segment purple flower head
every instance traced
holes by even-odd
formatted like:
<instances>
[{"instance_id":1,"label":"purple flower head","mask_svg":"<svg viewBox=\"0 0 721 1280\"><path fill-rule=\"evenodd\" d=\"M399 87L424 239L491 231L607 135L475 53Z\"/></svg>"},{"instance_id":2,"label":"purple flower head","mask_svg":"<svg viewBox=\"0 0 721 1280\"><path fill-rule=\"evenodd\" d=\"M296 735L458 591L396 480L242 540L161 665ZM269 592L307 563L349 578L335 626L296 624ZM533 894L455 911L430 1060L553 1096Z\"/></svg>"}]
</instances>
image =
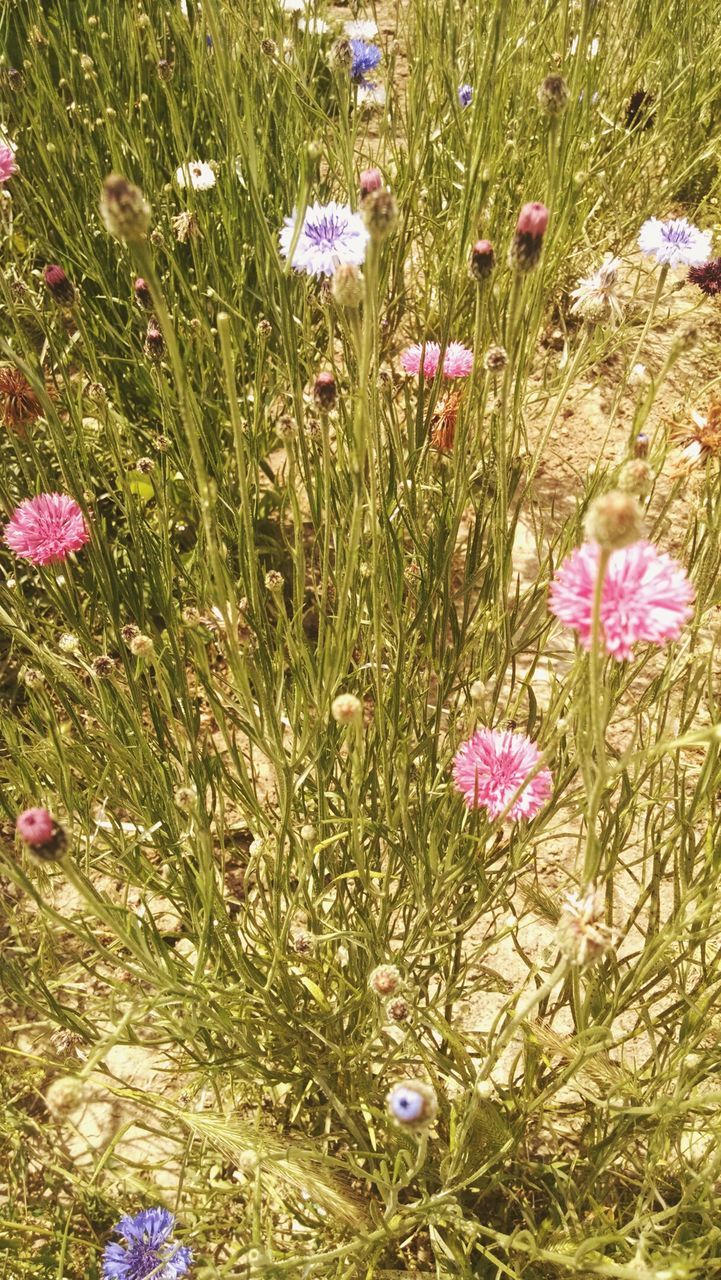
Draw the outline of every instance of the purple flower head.
<instances>
[{"instance_id":1,"label":"purple flower head","mask_svg":"<svg viewBox=\"0 0 721 1280\"><path fill-rule=\"evenodd\" d=\"M375 44L361 39L351 39L350 44L352 53L351 76L354 81L363 81L365 76L377 67L382 57L381 49Z\"/></svg>"},{"instance_id":2,"label":"purple flower head","mask_svg":"<svg viewBox=\"0 0 721 1280\"><path fill-rule=\"evenodd\" d=\"M461 84L458 89L458 97L461 107L464 108L468 107L471 103L473 95L473 87L469 84Z\"/></svg>"},{"instance_id":3,"label":"purple flower head","mask_svg":"<svg viewBox=\"0 0 721 1280\"><path fill-rule=\"evenodd\" d=\"M192 1251L184 1246L179 1246L171 1239L175 1223L175 1216L163 1207L138 1212L134 1217L124 1216L114 1229L124 1240L125 1244L113 1243L106 1246L103 1259L103 1280L172 1280L176 1280L187 1273L192 1259Z\"/></svg>"},{"instance_id":4,"label":"purple flower head","mask_svg":"<svg viewBox=\"0 0 721 1280\"><path fill-rule=\"evenodd\" d=\"M348 206L332 202L326 205L316 203L306 209L299 235L293 251L292 265L295 270L314 276L332 276L338 263L361 266L365 259L368 234L361 215L352 212ZM280 233L280 245L282 256L288 257L295 234L297 214L294 209L293 216L286 218Z\"/></svg>"},{"instance_id":5,"label":"purple flower head","mask_svg":"<svg viewBox=\"0 0 721 1280\"><path fill-rule=\"evenodd\" d=\"M658 263L671 266L700 266L710 258L712 236L710 230L703 231L693 225L685 218L671 219L665 222L652 217L644 223L639 234L638 244L643 254L655 258Z\"/></svg>"}]
</instances>

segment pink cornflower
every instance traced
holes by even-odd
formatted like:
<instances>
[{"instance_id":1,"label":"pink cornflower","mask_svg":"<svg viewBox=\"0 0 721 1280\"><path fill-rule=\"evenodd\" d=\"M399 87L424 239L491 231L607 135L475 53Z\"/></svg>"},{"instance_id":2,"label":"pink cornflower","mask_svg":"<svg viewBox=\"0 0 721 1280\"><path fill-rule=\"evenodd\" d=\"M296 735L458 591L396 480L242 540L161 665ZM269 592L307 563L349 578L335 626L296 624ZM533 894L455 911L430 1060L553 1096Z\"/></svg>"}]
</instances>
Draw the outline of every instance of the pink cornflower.
<instances>
[{"instance_id":1,"label":"pink cornflower","mask_svg":"<svg viewBox=\"0 0 721 1280\"><path fill-rule=\"evenodd\" d=\"M454 757L453 775L456 788L463 796L468 808L484 808L491 820L497 819L504 811L514 795L524 783L541 758L537 745L524 734L483 728L476 731L459 749ZM543 768L532 777L511 807L507 816L511 819L532 818L538 813L550 796L552 788L552 776L550 770Z\"/></svg>"},{"instance_id":2,"label":"pink cornflower","mask_svg":"<svg viewBox=\"0 0 721 1280\"><path fill-rule=\"evenodd\" d=\"M42 493L21 503L14 512L5 529L5 542L16 554L38 565L64 560L71 552L79 550L90 538L82 511L76 501L67 495L55 493Z\"/></svg>"},{"instance_id":3,"label":"pink cornflower","mask_svg":"<svg viewBox=\"0 0 721 1280\"><path fill-rule=\"evenodd\" d=\"M47 844L52 838L56 829L55 820L47 809L36 807L24 811L18 815L16 822L16 829L21 838L31 846Z\"/></svg>"},{"instance_id":4,"label":"pink cornflower","mask_svg":"<svg viewBox=\"0 0 721 1280\"><path fill-rule=\"evenodd\" d=\"M7 144L0 143L0 186L14 174L18 171L18 167L15 161L13 149Z\"/></svg>"},{"instance_id":5,"label":"pink cornflower","mask_svg":"<svg viewBox=\"0 0 721 1280\"><path fill-rule=\"evenodd\" d=\"M423 344L416 343L404 350L400 357L401 366L408 374L419 375L422 367L425 380L433 379L438 369L440 360L440 345L434 341ZM443 361L443 376L449 378L458 378L468 376L473 366L473 353L460 342L452 342L447 345Z\"/></svg>"},{"instance_id":6,"label":"pink cornflower","mask_svg":"<svg viewBox=\"0 0 721 1280\"><path fill-rule=\"evenodd\" d=\"M611 553L604 580L601 604L601 626L606 652L619 661L631 659L636 642L646 642L661 645L678 637L691 616L695 592L682 566L648 542L641 540ZM585 542L564 561L551 584L549 609L561 621L575 629L584 648L589 649L591 644L593 598L599 559L599 546L594 542Z\"/></svg>"}]
</instances>

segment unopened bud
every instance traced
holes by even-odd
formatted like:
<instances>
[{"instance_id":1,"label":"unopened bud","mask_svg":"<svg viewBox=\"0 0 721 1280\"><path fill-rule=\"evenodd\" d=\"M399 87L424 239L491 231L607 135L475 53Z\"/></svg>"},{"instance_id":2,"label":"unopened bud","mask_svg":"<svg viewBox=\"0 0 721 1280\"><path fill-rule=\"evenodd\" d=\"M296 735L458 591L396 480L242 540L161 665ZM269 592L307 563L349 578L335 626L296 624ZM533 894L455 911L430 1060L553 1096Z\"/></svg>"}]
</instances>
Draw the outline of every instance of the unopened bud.
<instances>
[{"instance_id":1,"label":"unopened bud","mask_svg":"<svg viewBox=\"0 0 721 1280\"><path fill-rule=\"evenodd\" d=\"M333 298L338 305L351 310L359 307L363 301L365 294L365 287L363 277L358 267L352 264L339 264L336 268L332 277L331 288Z\"/></svg>"},{"instance_id":2,"label":"unopened bud","mask_svg":"<svg viewBox=\"0 0 721 1280\"><path fill-rule=\"evenodd\" d=\"M362 200L361 208L364 221L372 239L382 241L391 233L397 222L397 207L395 199L391 192L379 188L368 193Z\"/></svg>"},{"instance_id":3,"label":"unopened bud","mask_svg":"<svg viewBox=\"0 0 721 1280\"><path fill-rule=\"evenodd\" d=\"M360 197L361 201L371 193L382 188L383 184L382 174L378 168L370 168L361 172L360 179Z\"/></svg>"},{"instance_id":4,"label":"unopened bud","mask_svg":"<svg viewBox=\"0 0 721 1280\"><path fill-rule=\"evenodd\" d=\"M52 861L62 857L67 843L64 831L46 808L31 808L21 813L16 820L16 831L34 855L46 861Z\"/></svg>"},{"instance_id":5,"label":"unopened bud","mask_svg":"<svg viewBox=\"0 0 721 1280\"><path fill-rule=\"evenodd\" d=\"M133 656L145 658L151 656L154 651L154 644L151 637L140 632L129 641L129 648Z\"/></svg>"},{"instance_id":6,"label":"unopened bud","mask_svg":"<svg viewBox=\"0 0 721 1280\"><path fill-rule=\"evenodd\" d=\"M368 977L368 986L375 994L381 997L394 996L401 984L401 975L399 970L395 965L385 964L374 968Z\"/></svg>"},{"instance_id":7,"label":"unopened bud","mask_svg":"<svg viewBox=\"0 0 721 1280\"><path fill-rule=\"evenodd\" d=\"M147 357L156 362L161 361L166 353L165 341L157 320L154 316L151 316L147 327L144 345L144 351Z\"/></svg>"},{"instance_id":8,"label":"unopened bud","mask_svg":"<svg viewBox=\"0 0 721 1280\"><path fill-rule=\"evenodd\" d=\"M643 519L641 510L637 501L631 494L614 490L594 500L590 506L585 518L584 525L587 536L605 550L613 550L625 547L639 540L643 532Z\"/></svg>"},{"instance_id":9,"label":"unopened bud","mask_svg":"<svg viewBox=\"0 0 721 1280\"><path fill-rule=\"evenodd\" d=\"M362 703L354 694L340 694L334 700L331 707L331 714L337 723L345 725L361 722L362 714Z\"/></svg>"},{"instance_id":10,"label":"unopened bud","mask_svg":"<svg viewBox=\"0 0 721 1280\"><path fill-rule=\"evenodd\" d=\"M405 999L400 996L389 1001L386 1005L386 1013L390 1021L397 1023L401 1023L405 1021L409 1018L411 1010L409 1005Z\"/></svg>"},{"instance_id":11,"label":"unopened bud","mask_svg":"<svg viewBox=\"0 0 721 1280\"><path fill-rule=\"evenodd\" d=\"M487 370L496 373L505 369L508 363L508 356L505 348L498 346L492 346L487 351L484 362Z\"/></svg>"},{"instance_id":12,"label":"unopened bud","mask_svg":"<svg viewBox=\"0 0 721 1280\"><path fill-rule=\"evenodd\" d=\"M53 300L61 307L71 307L75 301L76 293L75 288L60 265L51 264L45 268L43 274L44 283Z\"/></svg>"},{"instance_id":13,"label":"unopened bud","mask_svg":"<svg viewBox=\"0 0 721 1280\"><path fill-rule=\"evenodd\" d=\"M512 268L521 272L527 272L538 266L543 246L543 240L547 228L549 216L548 209L538 201L524 205L520 212L513 241L509 253L509 264Z\"/></svg>"},{"instance_id":14,"label":"unopened bud","mask_svg":"<svg viewBox=\"0 0 721 1280\"><path fill-rule=\"evenodd\" d=\"M150 208L141 190L121 175L112 174L104 181L100 204L100 214L106 229L119 240L128 243L137 243L146 239L150 223Z\"/></svg>"},{"instance_id":15,"label":"unopened bud","mask_svg":"<svg viewBox=\"0 0 721 1280\"><path fill-rule=\"evenodd\" d=\"M495 254L491 242L487 240L479 240L472 247L469 266L469 274L480 283L486 281L492 273L495 265Z\"/></svg>"},{"instance_id":16,"label":"unopened bud","mask_svg":"<svg viewBox=\"0 0 721 1280\"><path fill-rule=\"evenodd\" d=\"M333 374L325 370L317 375L313 389L313 398L318 408L323 412L329 412L335 407L337 396L337 389Z\"/></svg>"},{"instance_id":17,"label":"unopened bud","mask_svg":"<svg viewBox=\"0 0 721 1280\"><path fill-rule=\"evenodd\" d=\"M557 74L549 74L539 87L537 96L541 110L550 117L558 117L566 110L569 100L569 88L563 77Z\"/></svg>"},{"instance_id":18,"label":"unopened bud","mask_svg":"<svg viewBox=\"0 0 721 1280\"><path fill-rule=\"evenodd\" d=\"M153 306L152 297L148 283L141 277L137 277L134 283L134 294L136 301L143 310L151 311Z\"/></svg>"},{"instance_id":19,"label":"unopened bud","mask_svg":"<svg viewBox=\"0 0 721 1280\"><path fill-rule=\"evenodd\" d=\"M618 488L623 493L636 495L642 498L647 497L653 487L654 473L646 460L642 458L634 458L626 461L620 471L618 481Z\"/></svg>"},{"instance_id":20,"label":"unopened bud","mask_svg":"<svg viewBox=\"0 0 721 1280\"><path fill-rule=\"evenodd\" d=\"M643 459L647 457L649 449L649 437L644 433L639 433L635 439L633 448L634 458Z\"/></svg>"}]
</instances>

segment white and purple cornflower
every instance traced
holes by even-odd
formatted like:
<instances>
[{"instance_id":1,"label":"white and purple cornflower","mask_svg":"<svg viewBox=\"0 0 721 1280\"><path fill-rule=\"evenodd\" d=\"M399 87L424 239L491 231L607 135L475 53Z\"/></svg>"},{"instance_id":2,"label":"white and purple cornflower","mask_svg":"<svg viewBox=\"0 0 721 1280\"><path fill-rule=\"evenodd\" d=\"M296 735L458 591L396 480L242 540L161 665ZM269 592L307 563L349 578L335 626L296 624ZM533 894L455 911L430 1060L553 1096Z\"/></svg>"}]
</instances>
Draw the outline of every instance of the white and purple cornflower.
<instances>
[{"instance_id":1,"label":"white and purple cornflower","mask_svg":"<svg viewBox=\"0 0 721 1280\"><path fill-rule=\"evenodd\" d=\"M381 49L375 44L362 39L350 39L352 56L351 73L352 79L358 83L368 84L365 77L379 65L382 55Z\"/></svg>"},{"instance_id":2,"label":"white and purple cornflower","mask_svg":"<svg viewBox=\"0 0 721 1280\"><path fill-rule=\"evenodd\" d=\"M111 1243L106 1246L103 1258L103 1280L163 1280L177 1280L188 1273L193 1253L188 1247L177 1245L172 1238L176 1217L164 1207L140 1211L134 1217L124 1216L114 1228L125 1243Z\"/></svg>"},{"instance_id":3,"label":"white and purple cornflower","mask_svg":"<svg viewBox=\"0 0 721 1280\"><path fill-rule=\"evenodd\" d=\"M437 1096L433 1087L426 1082L418 1079L407 1079L394 1085L387 1095L386 1102L389 1114L399 1125L412 1129L422 1129L433 1123L438 1110Z\"/></svg>"},{"instance_id":4,"label":"white and purple cornflower","mask_svg":"<svg viewBox=\"0 0 721 1280\"><path fill-rule=\"evenodd\" d=\"M369 236L362 217L345 205L333 201L325 205L315 203L306 209L291 261L294 270L314 276L332 276L339 263L360 266L364 263ZM297 210L286 219L280 233L280 247L283 257L288 258L296 230Z\"/></svg>"},{"instance_id":5,"label":"white and purple cornflower","mask_svg":"<svg viewBox=\"0 0 721 1280\"><path fill-rule=\"evenodd\" d=\"M473 96L473 88L470 84L464 83L458 87L458 97L461 107L465 109L467 107L471 104Z\"/></svg>"},{"instance_id":6,"label":"white and purple cornflower","mask_svg":"<svg viewBox=\"0 0 721 1280\"><path fill-rule=\"evenodd\" d=\"M378 26L374 19L355 19L344 22L344 33L348 39L372 40L378 33Z\"/></svg>"},{"instance_id":7,"label":"white and purple cornflower","mask_svg":"<svg viewBox=\"0 0 721 1280\"><path fill-rule=\"evenodd\" d=\"M680 266L700 266L709 259L711 252L712 232L700 230L683 217L664 221L654 218L647 220L641 228L638 240L639 246L643 254L654 258L659 264L673 267Z\"/></svg>"}]
</instances>

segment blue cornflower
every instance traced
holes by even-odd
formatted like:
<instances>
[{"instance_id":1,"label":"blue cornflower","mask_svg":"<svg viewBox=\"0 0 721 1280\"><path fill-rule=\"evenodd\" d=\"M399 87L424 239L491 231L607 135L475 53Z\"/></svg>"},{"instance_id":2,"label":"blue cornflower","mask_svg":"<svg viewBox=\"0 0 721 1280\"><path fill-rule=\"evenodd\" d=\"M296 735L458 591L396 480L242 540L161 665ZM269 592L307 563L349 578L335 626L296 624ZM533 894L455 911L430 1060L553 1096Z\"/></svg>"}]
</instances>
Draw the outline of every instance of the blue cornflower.
<instances>
[{"instance_id":1,"label":"blue cornflower","mask_svg":"<svg viewBox=\"0 0 721 1280\"><path fill-rule=\"evenodd\" d=\"M473 94L473 87L469 84L462 84L458 90L458 97L461 107L465 108L469 106L472 100Z\"/></svg>"},{"instance_id":2,"label":"blue cornflower","mask_svg":"<svg viewBox=\"0 0 721 1280\"><path fill-rule=\"evenodd\" d=\"M381 49L373 43L360 39L352 39L350 42L352 54L351 76L353 80L362 81L366 74L376 68L381 60L382 54Z\"/></svg>"},{"instance_id":3,"label":"blue cornflower","mask_svg":"<svg viewBox=\"0 0 721 1280\"><path fill-rule=\"evenodd\" d=\"M176 1217L165 1208L158 1207L138 1212L134 1217L124 1216L114 1228L126 1244L111 1243L107 1245L103 1257L103 1280L146 1280L149 1276L154 1280L176 1280L187 1273L192 1259L192 1252L188 1247L178 1245L171 1239Z\"/></svg>"}]
</instances>

